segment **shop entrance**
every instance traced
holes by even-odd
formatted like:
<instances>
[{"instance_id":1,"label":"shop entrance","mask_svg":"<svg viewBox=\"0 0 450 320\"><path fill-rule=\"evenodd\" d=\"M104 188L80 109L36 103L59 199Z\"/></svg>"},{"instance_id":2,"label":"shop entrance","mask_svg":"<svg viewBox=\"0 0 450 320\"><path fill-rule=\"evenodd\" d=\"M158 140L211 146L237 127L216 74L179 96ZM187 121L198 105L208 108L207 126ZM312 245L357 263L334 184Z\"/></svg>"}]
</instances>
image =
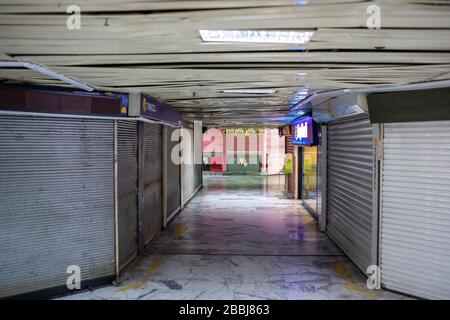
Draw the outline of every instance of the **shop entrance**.
<instances>
[{"instance_id":1,"label":"shop entrance","mask_svg":"<svg viewBox=\"0 0 450 320\"><path fill-rule=\"evenodd\" d=\"M317 186L318 188L317 159L318 159L317 154L318 150L317 146L308 147L304 145L303 149L302 164L302 181L301 196L303 203L313 214L317 214L318 193Z\"/></svg>"}]
</instances>

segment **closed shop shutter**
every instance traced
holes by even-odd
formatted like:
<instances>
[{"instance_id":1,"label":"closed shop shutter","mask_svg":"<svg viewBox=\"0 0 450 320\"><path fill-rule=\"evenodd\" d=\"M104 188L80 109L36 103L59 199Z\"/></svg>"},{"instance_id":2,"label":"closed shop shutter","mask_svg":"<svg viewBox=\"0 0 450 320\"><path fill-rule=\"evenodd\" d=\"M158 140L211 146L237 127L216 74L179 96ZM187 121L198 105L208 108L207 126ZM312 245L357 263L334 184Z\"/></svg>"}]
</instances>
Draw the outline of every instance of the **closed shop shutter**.
<instances>
[{"instance_id":1,"label":"closed shop shutter","mask_svg":"<svg viewBox=\"0 0 450 320\"><path fill-rule=\"evenodd\" d=\"M373 202L372 197L374 169L373 128L367 117L329 124L328 129L327 190L327 231L329 235L359 268L365 273L371 263Z\"/></svg>"},{"instance_id":2,"label":"closed shop shutter","mask_svg":"<svg viewBox=\"0 0 450 320\"><path fill-rule=\"evenodd\" d=\"M118 186L119 244L119 261L121 269L127 265L137 254L137 210L138 196L137 181L138 175L137 171L138 137L138 123L129 121L118 121Z\"/></svg>"},{"instance_id":3,"label":"closed shop shutter","mask_svg":"<svg viewBox=\"0 0 450 320\"><path fill-rule=\"evenodd\" d=\"M188 128L183 128L183 147L182 179L183 206L190 199L194 192L194 163L193 165L194 159L193 129Z\"/></svg>"},{"instance_id":4,"label":"closed shop shutter","mask_svg":"<svg viewBox=\"0 0 450 320\"><path fill-rule=\"evenodd\" d=\"M144 236L146 245L160 233L162 225L162 131L161 125L145 123L144 128L144 224Z\"/></svg>"},{"instance_id":5,"label":"closed shop shutter","mask_svg":"<svg viewBox=\"0 0 450 320\"><path fill-rule=\"evenodd\" d=\"M435 122L393 123L384 125L384 152L382 186L381 239L381 280L384 287L416 296L434 299L450 299L450 121L439 121Z\"/></svg>"},{"instance_id":6,"label":"closed shop shutter","mask_svg":"<svg viewBox=\"0 0 450 320\"><path fill-rule=\"evenodd\" d=\"M167 207L168 221L179 211L181 204L181 176L181 166L178 161L178 163L172 160L172 155L178 156L180 149L179 141L180 133L180 128L172 128L168 127L167 142L167 158L168 162L167 167ZM173 160L179 161L179 159L175 159Z\"/></svg>"},{"instance_id":7,"label":"closed shop shutter","mask_svg":"<svg viewBox=\"0 0 450 320\"><path fill-rule=\"evenodd\" d=\"M113 277L115 272L114 207L114 174L113 165L114 143L113 121L19 117L1 116L0 122L0 296L3 297L52 288L66 288L67 268L72 265L80 267L82 284L89 280Z\"/></svg>"}]
</instances>

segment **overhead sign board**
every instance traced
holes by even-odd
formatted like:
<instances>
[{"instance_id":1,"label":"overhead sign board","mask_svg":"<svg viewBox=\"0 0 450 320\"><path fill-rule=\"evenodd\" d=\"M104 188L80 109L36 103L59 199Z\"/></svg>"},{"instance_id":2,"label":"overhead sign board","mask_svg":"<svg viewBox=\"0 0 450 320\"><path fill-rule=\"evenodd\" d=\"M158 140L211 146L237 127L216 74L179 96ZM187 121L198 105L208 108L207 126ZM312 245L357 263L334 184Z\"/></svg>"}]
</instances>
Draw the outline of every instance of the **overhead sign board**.
<instances>
[{"instance_id":1,"label":"overhead sign board","mask_svg":"<svg viewBox=\"0 0 450 320\"><path fill-rule=\"evenodd\" d=\"M292 143L298 145L317 145L318 137L317 126L312 117L307 117L297 120L292 123L292 128L293 132L292 135Z\"/></svg>"},{"instance_id":2,"label":"overhead sign board","mask_svg":"<svg viewBox=\"0 0 450 320\"><path fill-rule=\"evenodd\" d=\"M348 94L336 97L330 100L325 101L313 106L313 117L315 121L321 123L325 123L344 118L366 113L368 109L367 105L367 101L365 95L361 94L350 93Z\"/></svg>"},{"instance_id":3,"label":"overhead sign board","mask_svg":"<svg viewBox=\"0 0 450 320\"><path fill-rule=\"evenodd\" d=\"M227 135L263 135L264 133L264 129L256 128L225 128L224 130L224 134Z\"/></svg>"},{"instance_id":4,"label":"overhead sign board","mask_svg":"<svg viewBox=\"0 0 450 320\"><path fill-rule=\"evenodd\" d=\"M171 107L167 104L153 97L145 95L141 95L140 112L141 116L177 125L180 125L182 121L182 113L175 109Z\"/></svg>"}]
</instances>

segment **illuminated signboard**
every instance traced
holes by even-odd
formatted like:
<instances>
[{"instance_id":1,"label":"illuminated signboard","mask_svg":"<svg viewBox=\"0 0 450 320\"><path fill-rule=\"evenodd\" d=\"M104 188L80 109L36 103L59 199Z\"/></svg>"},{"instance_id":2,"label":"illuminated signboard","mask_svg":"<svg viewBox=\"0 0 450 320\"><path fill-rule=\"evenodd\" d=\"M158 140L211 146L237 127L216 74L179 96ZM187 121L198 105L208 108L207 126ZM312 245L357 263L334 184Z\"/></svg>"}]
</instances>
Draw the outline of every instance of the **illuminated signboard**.
<instances>
[{"instance_id":1,"label":"illuminated signboard","mask_svg":"<svg viewBox=\"0 0 450 320\"><path fill-rule=\"evenodd\" d=\"M292 135L292 143L298 145L317 145L317 124L313 121L312 117L307 117L296 121L292 123L293 132Z\"/></svg>"},{"instance_id":2,"label":"illuminated signboard","mask_svg":"<svg viewBox=\"0 0 450 320\"><path fill-rule=\"evenodd\" d=\"M180 125L181 124L182 118L182 113L177 110L173 108L169 105L153 97L145 95L141 95L141 110L140 115L146 118L162 121L168 123Z\"/></svg>"},{"instance_id":3,"label":"illuminated signboard","mask_svg":"<svg viewBox=\"0 0 450 320\"><path fill-rule=\"evenodd\" d=\"M263 135L264 133L264 129L254 128L225 128L224 130L224 134L227 135Z\"/></svg>"}]
</instances>

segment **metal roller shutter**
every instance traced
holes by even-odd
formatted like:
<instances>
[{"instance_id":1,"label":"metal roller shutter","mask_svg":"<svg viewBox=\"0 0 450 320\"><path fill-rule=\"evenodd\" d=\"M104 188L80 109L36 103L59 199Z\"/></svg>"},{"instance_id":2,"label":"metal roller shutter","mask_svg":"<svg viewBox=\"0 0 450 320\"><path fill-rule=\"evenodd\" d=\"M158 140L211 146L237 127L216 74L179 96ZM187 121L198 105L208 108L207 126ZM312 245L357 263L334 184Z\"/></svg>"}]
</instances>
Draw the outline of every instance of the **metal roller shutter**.
<instances>
[{"instance_id":1,"label":"metal roller shutter","mask_svg":"<svg viewBox=\"0 0 450 320\"><path fill-rule=\"evenodd\" d=\"M161 125L155 124L150 124L146 123L144 127L144 233L145 243L147 244L160 233L162 225L162 141L162 130Z\"/></svg>"},{"instance_id":2,"label":"metal roller shutter","mask_svg":"<svg viewBox=\"0 0 450 320\"><path fill-rule=\"evenodd\" d=\"M118 121L118 190L118 204L119 208L118 213L119 217L119 263L121 269L127 265L137 254L138 245L137 232L138 225L137 216L138 191L137 187L138 171L137 163L138 147L138 126L137 122L123 121Z\"/></svg>"},{"instance_id":3,"label":"metal roller shutter","mask_svg":"<svg viewBox=\"0 0 450 320\"><path fill-rule=\"evenodd\" d=\"M384 125L384 152L382 186L381 251L381 278L383 287L417 296L435 299L450 299L450 121L436 121L438 122L393 123Z\"/></svg>"},{"instance_id":4,"label":"metal roller shutter","mask_svg":"<svg viewBox=\"0 0 450 320\"><path fill-rule=\"evenodd\" d=\"M0 121L0 281L1 286L0 295L2 297L52 288L66 287L68 265L78 265L81 269L81 282L115 275L114 209L113 132L113 121L19 117L1 116Z\"/></svg>"},{"instance_id":5,"label":"metal roller shutter","mask_svg":"<svg viewBox=\"0 0 450 320\"><path fill-rule=\"evenodd\" d=\"M364 273L371 262L372 232L372 196L374 169L373 128L367 117L335 123L331 123L328 127L327 190L327 232L330 236Z\"/></svg>"},{"instance_id":6,"label":"metal roller shutter","mask_svg":"<svg viewBox=\"0 0 450 320\"><path fill-rule=\"evenodd\" d=\"M193 149L194 155L194 191L202 185L202 169L203 147L203 138L202 127L201 122L195 122L194 125L194 151Z\"/></svg>"},{"instance_id":7,"label":"metal roller shutter","mask_svg":"<svg viewBox=\"0 0 450 320\"><path fill-rule=\"evenodd\" d=\"M182 190L183 196L183 205L188 201L193 194L195 189L194 188L194 167L193 163L194 159L193 136L193 130L189 128L183 128L183 151L182 176L183 186Z\"/></svg>"},{"instance_id":8,"label":"metal roller shutter","mask_svg":"<svg viewBox=\"0 0 450 320\"><path fill-rule=\"evenodd\" d=\"M167 172L167 211L169 220L180 208L181 204L181 187L180 182L181 168L180 164L176 163L172 161L172 154L179 155L180 147L179 145L180 129L176 128L172 128L168 127L167 156L168 165Z\"/></svg>"}]
</instances>

